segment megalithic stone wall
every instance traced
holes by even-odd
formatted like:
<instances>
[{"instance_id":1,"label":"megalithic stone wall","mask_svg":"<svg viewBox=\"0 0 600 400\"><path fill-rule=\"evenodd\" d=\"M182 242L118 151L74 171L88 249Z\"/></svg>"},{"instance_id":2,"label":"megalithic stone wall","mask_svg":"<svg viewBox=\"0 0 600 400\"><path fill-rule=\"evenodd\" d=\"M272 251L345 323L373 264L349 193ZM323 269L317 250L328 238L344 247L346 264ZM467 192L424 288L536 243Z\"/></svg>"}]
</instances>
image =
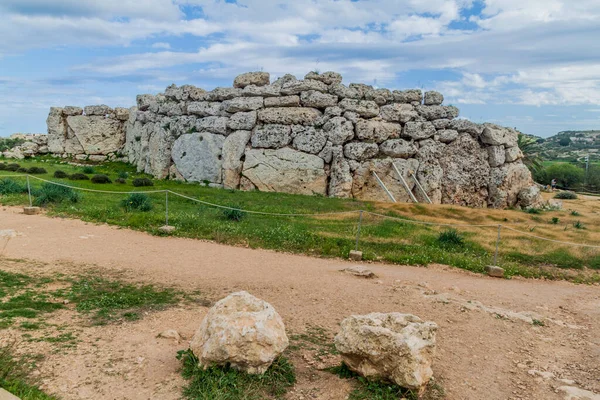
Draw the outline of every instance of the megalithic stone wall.
<instances>
[{"instance_id":1,"label":"megalithic stone wall","mask_svg":"<svg viewBox=\"0 0 600 400\"><path fill-rule=\"evenodd\" d=\"M432 91L423 94L420 90L392 91L361 84L342 85L342 76L336 72L310 73L301 81L288 74L271 83L269 73L253 72L237 76L231 88L217 88L209 92L193 86L170 86L160 95L137 95L137 108L112 110L105 106L86 107L85 116L79 107L52 108L48 120L48 148L51 153L100 157L122 153L139 170L160 178L170 178L234 189L269 191L386 201L390 200L373 175L374 171L399 202L410 202L410 196L394 168L399 170L412 193L423 203L425 199L417 181L433 202L480 207L532 206L542 200L526 166L521 162L522 154L517 145L518 134L515 130L490 124L476 124L465 119L458 119L459 111L456 107L443 105L443 94Z\"/></svg>"}]
</instances>

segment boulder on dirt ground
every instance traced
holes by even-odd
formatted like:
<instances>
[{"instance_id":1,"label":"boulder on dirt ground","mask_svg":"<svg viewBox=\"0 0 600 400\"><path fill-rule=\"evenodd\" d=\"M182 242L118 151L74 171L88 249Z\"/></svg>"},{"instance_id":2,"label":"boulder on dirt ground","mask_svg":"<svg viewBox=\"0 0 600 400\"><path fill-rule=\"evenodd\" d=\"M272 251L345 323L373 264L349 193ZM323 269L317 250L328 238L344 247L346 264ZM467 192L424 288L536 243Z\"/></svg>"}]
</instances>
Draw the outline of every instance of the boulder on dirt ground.
<instances>
[{"instance_id":1,"label":"boulder on dirt ground","mask_svg":"<svg viewBox=\"0 0 600 400\"><path fill-rule=\"evenodd\" d=\"M491 277L503 278L504 276L504 269L500 267L496 266L486 266L485 268L485 272Z\"/></svg>"},{"instance_id":2,"label":"boulder on dirt ground","mask_svg":"<svg viewBox=\"0 0 600 400\"><path fill-rule=\"evenodd\" d=\"M343 362L352 370L369 379L389 381L407 389L421 390L429 381L433 374L431 367L435 350L435 345L437 326L434 322L424 322L419 318L411 314L393 313L373 313L366 315L357 315L351 316L342 321L340 331L335 338L335 345L342 357Z\"/></svg>"},{"instance_id":3,"label":"boulder on dirt ground","mask_svg":"<svg viewBox=\"0 0 600 400\"><path fill-rule=\"evenodd\" d=\"M369 269L363 266L357 265L359 266L354 266L343 269L342 272L353 275L358 277L370 279L376 277L376 275Z\"/></svg>"},{"instance_id":4,"label":"boulder on dirt ground","mask_svg":"<svg viewBox=\"0 0 600 400\"><path fill-rule=\"evenodd\" d=\"M181 338L180 334L175 330L171 329L167 329L157 335L158 338L167 339L173 339L179 342Z\"/></svg>"},{"instance_id":5,"label":"boulder on dirt ground","mask_svg":"<svg viewBox=\"0 0 600 400\"><path fill-rule=\"evenodd\" d=\"M232 294L216 303L209 311L192 340L189 347L199 360L199 365L206 368L212 365L230 365L234 368L252 374L264 374L275 359L288 347L289 343L284 324L280 316L270 304L243 291Z\"/></svg>"},{"instance_id":6,"label":"boulder on dirt ground","mask_svg":"<svg viewBox=\"0 0 600 400\"><path fill-rule=\"evenodd\" d=\"M600 400L600 395L592 392L575 387L571 386L560 386L557 390L565 394L564 400Z\"/></svg>"}]
</instances>

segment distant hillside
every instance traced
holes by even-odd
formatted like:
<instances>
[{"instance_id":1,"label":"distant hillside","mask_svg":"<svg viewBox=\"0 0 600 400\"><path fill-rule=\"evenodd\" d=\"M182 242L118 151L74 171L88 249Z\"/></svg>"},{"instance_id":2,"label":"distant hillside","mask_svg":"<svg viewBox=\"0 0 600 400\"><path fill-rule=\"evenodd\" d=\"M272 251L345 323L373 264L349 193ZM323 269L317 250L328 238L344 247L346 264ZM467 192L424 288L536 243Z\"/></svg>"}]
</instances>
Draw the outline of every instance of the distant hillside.
<instances>
[{"instance_id":1,"label":"distant hillside","mask_svg":"<svg viewBox=\"0 0 600 400\"><path fill-rule=\"evenodd\" d=\"M531 135L525 135L534 138L537 142L539 147L540 155L544 160L572 162L578 161L582 162L586 156L590 155L590 161L595 162L600 161L600 130L592 130L590 131L564 131L546 139Z\"/></svg>"}]
</instances>

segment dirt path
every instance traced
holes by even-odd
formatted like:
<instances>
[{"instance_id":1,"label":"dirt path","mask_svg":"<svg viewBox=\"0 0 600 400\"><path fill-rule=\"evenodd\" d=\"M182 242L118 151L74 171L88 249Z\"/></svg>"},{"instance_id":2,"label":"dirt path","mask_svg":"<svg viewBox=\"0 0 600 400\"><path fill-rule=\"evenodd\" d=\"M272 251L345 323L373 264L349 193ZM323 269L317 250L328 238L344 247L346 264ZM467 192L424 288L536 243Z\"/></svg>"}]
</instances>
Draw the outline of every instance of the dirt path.
<instances>
[{"instance_id":1,"label":"dirt path","mask_svg":"<svg viewBox=\"0 0 600 400\"><path fill-rule=\"evenodd\" d=\"M440 266L418 267L373 264L369 267L379 276L373 281L342 274L339 270L352 264L341 260L315 258L226 246L196 240L155 237L138 232L42 216L25 216L17 208L5 208L0 211L0 229L14 229L20 234L8 243L5 255L11 258L38 260L49 264L35 267L21 262L13 268L44 270L66 269L67 273L90 264L100 271L119 271L140 281L179 286L187 290L200 290L215 300L234 291L245 290L273 304L282 316L290 333L304 333L308 326L323 327L332 338L340 321L349 314L394 311L412 313L439 324L438 350L434 367L435 378L442 384L449 399L569 399L558 387L573 386L600 393L600 287L580 286L564 282L494 279ZM51 356L41 363L40 374L45 377L44 387L66 398L141 399L148 398L177 399L182 382L177 373L178 363L173 357L177 350L186 348L187 343L156 339L156 334L165 329L176 329L189 340L207 309L184 307L151 314L140 321L104 327L86 328L76 349ZM290 398L344 399L348 392L348 383L314 368L310 354L299 354L294 360L299 372L299 381Z\"/></svg>"}]
</instances>

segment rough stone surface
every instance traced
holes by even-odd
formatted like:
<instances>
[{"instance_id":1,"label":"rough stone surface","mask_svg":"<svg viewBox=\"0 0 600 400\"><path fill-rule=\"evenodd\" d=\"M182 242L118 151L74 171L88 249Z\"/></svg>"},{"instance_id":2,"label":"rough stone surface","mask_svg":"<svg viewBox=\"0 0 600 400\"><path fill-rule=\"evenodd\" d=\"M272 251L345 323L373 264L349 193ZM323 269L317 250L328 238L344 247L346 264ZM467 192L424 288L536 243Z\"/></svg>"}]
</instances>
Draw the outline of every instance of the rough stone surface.
<instances>
[{"instance_id":1,"label":"rough stone surface","mask_svg":"<svg viewBox=\"0 0 600 400\"><path fill-rule=\"evenodd\" d=\"M387 121L392 122L397 122L406 123L410 121L416 120L419 116L414 107L410 104L405 104L395 103L397 104L392 104L381 107L380 112L381 118Z\"/></svg>"},{"instance_id":2,"label":"rough stone surface","mask_svg":"<svg viewBox=\"0 0 600 400\"><path fill-rule=\"evenodd\" d=\"M352 182L353 180L349 163L344 157L342 146L334 146L332 149L332 162L331 166L329 188L328 192L330 197L350 198L352 195Z\"/></svg>"},{"instance_id":3,"label":"rough stone surface","mask_svg":"<svg viewBox=\"0 0 600 400\"><path fill-rule=\"evenodd\" d=\"M488 184L489 194L488 203L490 207L497 208L503 208L510 207L518 203L518 198L519 194L524 188L528 188L534 186L531 174L526 166L521 163L508 163L500 167L491 169L490 179Z\"/></svg>"},{"instance_id":4,"label":"rough stone surface","mask_svg":"<svg viewBox=\"0 0 600 400\"><path fill-rule=\"evenodd\" d=\"M335 145L340 145L352 139L355 135L353 123L342 117L333 117L324 125L323 129L326 133L329 141Z\"/></svg>"},{"instance_id":5,"label":"rough stone surface","mask_svg":"<svg viewBox=\"0 0 600 400\"><path fill-rule=\"evenodd\" d=\"M322 116L322 113L316 109L312 108L294 107L283 107L279 108L269 108L258 111L258 119L265 124L304 125L312 125L318 118Z\"/></svg>"},{"instance_id":6,"label":"rough stone surface","mask_svg":"<svg viewBox=\"0 0 600 400\"><path fill-rule=\"evenodd\" d=\"M224 141L222 149L223 171L223 184L226 189L237 189L240 184L241 173L243 165L242 157L244 153L251 136L251 132L242 130L231 133Z\"/></svg>"},{"instance_id":7,"label":"rough stone surface","mask_svg":"<svg viewBox=\"0 0 600 400\"><path fill-rule=\"evenodd\" d=\"M415 145L411 142L401 139L392 139L384 142L380 145L380 152L385 155L395 158L409 158L417 153L417 149Z\"/></svg>"},{"instance_id":8,"label":"rough stone surface","mask_svg":"<svg viewBox=\"0 0 600 400\"><path fill-rule=\"evenodd\" d=\"M198 360L199 366L207 368L213 365L229 365L234 368L252 374L263 374L280 354L288 347L289 343L282 318L270 304L253 296L246 292L238 292L232 294L216 303L208 312L190 343L190 348Z\"/></svg>"},{"instance_id":9,"label":"rough stone surface","mask_svg":"<svg viewBox=\"0 0 600 400\"><path fill-rule=\"evenodd\" d=\"M264 102L263 98L259 97L242 97L224 101L222 104L223 109L227 112L232 113L252 111L258 110L264 106Z\"/></svg>"},{"instance_id":10,"label":"rough stone surface","mask_svg":"<svg viewBox=\"0 0 600 400\"><path fill-rule=\"evenodd\" d=\"M523 158L523 154L518 146L514 146L516 147L510 147L505 150L505 162L510 163L518 160Z\"/></svg>"},{"instance_id":11,"label":"rough stone surface","mask_svg":"<svg viewBox=\"0 0 600 400\"><path fill-rule=\"evenodd\" d=\"M251 72L245 73L240 75L235 78L233 87L238 88L244 88L250 85L260 86L264 86L269 85L270 81L270 74L266 72Z\"/></svg>"},{"instance_id":12,"label":"rough stone surface","mask_svg":"<svg viewBox=\"0 0 600 400\"><path fill-rule=\"evenodd\" d=\"M187 181L196 182L202 182L207 181L215 183L222 183L222 151L225 137L207 132L198 132L180 136L173 145L172 153L174 162L178 170Z\"/></svg>"},{"instance_id":13,"label":"rough stone surface","mask_svg":"<svg viewBox=\"0 0 600 400\"><path fill-rule=\"evenodd\" d=\"M483 143L494 146L515 147L517 146L518 134L515 130L491 124L486 124L481 135L481 139Z\"/></svg>"},{"instance_id":14,"label":"rough stone surface","mask_svg":"<svg viewBox=\"0 0 600 400\"><path fill-rule=\"evenodd\" d=\"M423 97L422 91L417 89L411 89L413 90L399 91L393 91L394 101L398 103L404 103L411 104L416 103L421 104Z\"/></svg>"},{"instance_id":15,"label":"rough stone surface","mask_svg":"<svg viewBox=\"0 0 600 400\"><path fill-rule=\"evenodd\" d=\"M444 100L444 96L440 93L435 91L426 91L424 95L424 104L427 105L433 106L440 105L442 104Z\"/></svg>"},{"instance_id":16,"label":"rough stone surface","mask_svg":"<svg viewBox=\"0 0 600 400\"><path fill-rule=\"evenodd\" d=\"M375 117L379 115L379 107L374 101L360 100L348 99L344 99L338 104L344 112L348 111L357 113L360 116L364 118L371 118Z\"/></svg>"},{"instance_id":17,"label":"rough stone surface","mask_svg":"<svg viewBox=\"0 0 600 400\"><path fill-rule=\"evenodd\" d=\"M457 139L459 135L458 131L448 129L444 129L437 132L438 140L443 143L447 144L452 142Z\"/></svg>"},{"instance_id":18,"label":"rough stone surface","mask_svg":"<svg viewBox=\"0 0 600 400\"><path fill-rule=\"evenodd\" d=\"M300 107L300 97L296 95L287 96L268 98L264 98L264 107Z\"/></svg>"},{"instance_id":19,"label":"rough stone surface","mask_svg":"<svg viewBox=\"0 0 600 400\"><path fill-rule=\"evenodd\" d=\"M424 322L414 315L397 313L373 313L366 315L353 315L342 321L339 333L335 336L335 345L342 357L343 362L351 369L367 379L388 381L409 389L420 390L425 387L433 375L432 366L433 358L435 354L437 325L433 322Z\"/></svg>"},{"instance_id":20,"label":"rough stone surface","mask_svg":"<svg viewBox=\"0 0 600 400\"><path fill-rule=\"evenodd\" d=\"M398 202L412 202L411 198L404 187L392 164L396 166L413 193L415 189L415 184L409 172L418 170L419 162L415 159L405 159L383 158L362 162L354 172L353 179L352 193L353 197L371 201L378 201L387 202L391 200L386 193L381 187L373 174L374 171Z\"/></svg>"},{"instance_id":21,"label":"rough stone surface","mask_svg":"<svg viewBox=\"0 0 600 400\"><path fill-rule=\"evenodd\" d=\"M258 190L312 195L316 194L327 195L327 178L324 168L324 162L322 158L287 148L277 150L267 149L247 149L242 175L248 179Z\"/></svg>"},{"instance_id":22,"label":"rough stone surface","mask_svg":"<svg viewBox=\"0 0 600 400\"><path fill-rule=\"evenodd\" d=\"M375 273L374 273L369 269L363 266L357 265L359 266L354 266L343 269L342 272L363 278L371 279L376 277Z\"/></svg>"},{"instance_id":23,"label":"rough stone surface","mask_svg":"<svg viewBox=\"0 0 600 400\"><path fill-rule=\"evenodd\" d=\"M324 108L331 107L337 105L338 97L333 95L328 94L313 90L312 91L302 92L301 95L301 102L304 107Z\"/></svg>"},{"instance_id":24,"label":"rough stone surface","mask_svg":"<svg viewBox=\"0 0 600 400\"><path fill-rule=\"evenodd\" d=\"M233 114L230 118L228 122L228 128L234 130L252 130L255 126L257 122L257 114L254 110L250 112L241 112Z\"/></svg>"},{"instance_id":25,"label":"rough stone surface","mask_svg":"<svg viewBox=\"0 0 600 400\"><path fill-rule=\"evenodd\" d=\"M324 147L327 141L327 136L322 130L311 127L298 126L292 126L292 130L294 138L292 143L294 148L301 151L311 154L318 154Z\"/></svg>"},{"instance_id":26,"label":"rough stone surface","mask_svg":"<svg viewBox=\"0 0 600 400\"><path fill-rule=\"evenodd\" d=\"M387 122L379 119L371 119L369 120L359 120L356 125L356 137L360 140L379 143L389 139L399 138L402 132L402 126L398 123Z\"/></svg>"},{"instance_id":27,"label":"rough stone surface","mask_svg":"<svg viewBox=\"0 0 600 400\"><path fill-rule=\"evenodd\" d=\"M92 106L86 106L84 109L84 113L88 116L105 116L113 112L113 111L109 106L105 105L96 105Z\"/></svg>"},{"instance_id":28,"label":"rough stone surface","mask_svg":"<svg viewBox=\"0 0 600 400\"><path fill-rule=\"evenodd\" d=\"M505 150L503 146L491 146L487 148L489 159L488 157L490 167L498 167L504 164L506 159L505 157L506 155Z\"/></svg>"},{"instance_id":29,"label":"rough stone surface","mask_svg":"<svg viewBox=\"0 0 600 400\"><path fill-rule=\"evenodd\" d=\"M420 140L430 138L436 134L435 126L429 122L407 122L404 128L403 136L416 140Z\"/></svg>"},{"instance_id":30,"label":"rough stone surface","mask_svg":"<svg viewBox=\"0 0 600 400\"><path fill-rule=\"evenodd\" d=\"M291 141L291 127L287 125L276 125L263 125L255 128L252 135L252 147L259 148L279 148L287 146Z\"/></svg>"},{"instance_id":31,"label":"rough stone surface","mask_svg":"<svg viewBox=\"0 0 600 400\"><path fill-rule=\"evenodd\" d=\"M72 141L79 151L73 151L72 154L106 154L117 151L124 145L124 139L123 124L114 119L108 118L101 116L70 116L66 118L68 134L72 139Z\"/></svg>"},{"instance_id":32,"label":"rough stone surface","mask_svg":"<svg viewBox=\"0 0 600 400\"><path fill-rule=\"evenodd\" d=\"M345 145L344 148L344 153L345 157L350 159L359 161L366 160L372 158L377 155L379 151L379 147L374 143L353 142Z\"/></svg>"}]
</instances>

